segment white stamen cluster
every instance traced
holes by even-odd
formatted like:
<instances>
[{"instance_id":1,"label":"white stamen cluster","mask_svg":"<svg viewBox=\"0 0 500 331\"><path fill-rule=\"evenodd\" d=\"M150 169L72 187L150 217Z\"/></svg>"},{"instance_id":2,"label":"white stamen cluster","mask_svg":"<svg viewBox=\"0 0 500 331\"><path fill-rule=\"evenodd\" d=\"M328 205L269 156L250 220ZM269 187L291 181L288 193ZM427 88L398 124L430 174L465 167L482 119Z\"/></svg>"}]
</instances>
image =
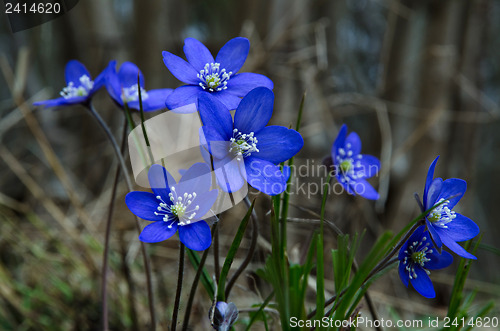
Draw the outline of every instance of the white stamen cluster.
<instances>
[{"instance_id":1,"label":"white stamen cluster","mask_svg":"<svg viewBox=\"0 0 500 331\"><path fill-rule=\"evenodd\" d=\"M428 270L424 268L425 264L431 260L431 259L426 256L428 254L432 254L434 249L429 249L431 243L425 243L428 237L424 237L419 241L415 241L408 246L407 250L403 251L406 255L402 262L406 266L405 269L409 274L409 279L416 279L417 275L415 271L415 265L419 265L427 274L431 274Z\"/></svg>"},{"instance_id":2,"label":"white stamen cluster","mask_svg":"<svg viewBox=\"0 0 500 331\"><path fill-rule=\"evenodd\" d=\"M174 222L178 221L178 224L181 226L190 224L192 220L196 215L199 208L199 204L194 207L190 207L197 195L194 191L192 194L185 193L178 197L174 186L171 187L171 192L169 193L170 203L166 203L161 196L155 196L160 202L154 214L158 216L163 216L163 221L170 222L169 227L170 229Z\"/></svg>"},{"instance_id":3,"label":"white stamen cluster","mask_svg":"<svg viewBox=\"0 0 500 331\"><path fill-rule=\"evenodd\" d=\"M90 78L89 76L85 75L84 75L79 78L81 85L77 87L76 88L73 82L69 82L68 86L64 87L60 93L60 94L63 98L68 99L76 97L82 97L87 96L92 89L94 85L94 83Z\"/></svg>"},{"instance_id":4,"label":"white stamen cluster","mask_svg":"<svg viewBox=\"0 0 500 331\"><path fill-rule=\"evenodd\" d=\"M252 152L259 152L259 149L257 147L258 139L254 136L254 132L250 132L249 134L243 134L236 129L233 129L233 136L230 140L230 147L229 152L235 153L237 160L241 161L242 157L250 156Z\"/></svg>"},{"instance_id":5,"label":"white stamen cluster","mask_svg":"<svg viewBox=\"0 0 500 331\"><path fill-rule=\"evenodd\" d=\"M211 92L220 91L227 89L227 83L231 76L233 72L226 72L226 69L220 69L220 63L206 63L204 67L197 76L201 81L199 84L200 87Z\"/></svg>"},{"instance_id":6,"label":"white stamen cluster","mask_svg":"<svg viewBox=\"0 0 500 331\"><path fill-rule=\"evenodd\" d=\"M121 97L123 102L126 103L139 100L139 90L138 83L127 88L122 88L122 93ZM143 101L147 99L149 97L145 89L141 87L140 86L141 97Z\"/></svg>"},{"instance_id":7,"label":"white stamen cluster","mask_svg":"<svg viewBox=\"0 0 500 331\"><path fill-rule=\"evenodd\" d=\"M342 175L340 179L342 183L348 183L352 180L357 180L363 175L359 171L355 171L355 168L359 168L362 166L361 163L362 155L360 154L354 156L351 148L351 144L347 143L344 149L341 147L337 149L336 160L335 159L336 169L337 173L341 173Z\"/></svg>"},{"instance_id":8,"label":"white stamen cluster","mask_svg":"<svg viewBox=\"0 0 500 331\"><path fill-rule=\"evenodd\" d=\"M456 213L448 208L449 200L441 199L436 203L444 202L430 212L427 218L431 222L435 225L444 228L448 228L447 224L454 220L456 217Z\"/></svg>"}]
</instances>

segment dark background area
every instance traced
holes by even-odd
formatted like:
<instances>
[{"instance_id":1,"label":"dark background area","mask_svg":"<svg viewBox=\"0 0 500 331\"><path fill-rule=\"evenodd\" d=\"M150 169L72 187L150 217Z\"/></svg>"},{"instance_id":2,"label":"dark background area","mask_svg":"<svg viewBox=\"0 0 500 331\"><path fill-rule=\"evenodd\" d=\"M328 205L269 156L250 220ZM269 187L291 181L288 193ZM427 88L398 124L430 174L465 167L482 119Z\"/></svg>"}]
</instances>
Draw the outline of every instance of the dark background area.
<instances>
[{"instance_id":1,"label":"dark background area","mask_svg":"<svg viewBox=\"0 0 500 331\"><path fill-rule=\"evenodd\" d=\"M383 166L378 178L371 181L382 195L376 203L343 194L329 197L326 216L345 232L353 234L367 228L363 247L367 249L384 229L399 230L420 212L412 194L422 194L428 167L436 155L441 155L435 176L464 178L469 189L455 210L473 219L482 228L482 244L472 268L467 290L477 289L477 303L500 298L498 240L500 233L495 207L499 200L500 171L500 92L500 1L488 0L340 0L164 1L81 1L66 15L34 28L13 34L3 14L0 25L0 329L13 330L42 329L48 325L63 330L88 330L100 325L99 279L105 220L116 162L103 133L83 108L77 106L52 110L32 107L33 102L57 97L64 84L64 66L70 58L84 62L94 78L112 59L135 62L145 75L147 89L181 86L164 65L160 54L164 49L181 56L184 37L198 38L215 54L226 41L239 35L250 39L250 55L241 71L265 74L275 82L275 105L272 124L294 126L302 93L307 92L301 131L306 144L298 156L298 164L320 162L328 153L342 123L361 136L364 152L379 157ZM110 328L143 329L148 321L145 281L133 219L123 202L126 186L121 185L113 223L110 283ZM435 300L423 300L412 290L405 290L395 271L378 281L370 291L381 316L391 318L439 315L446 311L457 261L454 266L431 275L439 294ZM161 327L168 325L176 279L177 239L149 246L153 261L155 294ZM252 272L261 266L267 253L269 201L263 196L258 200L262 239L255 260L231 296L240 309L262 302L260 291L269 292ZM298 259L306 249L312 225L290 224L289 257ZM96 107L118 136L124 117L102 90L97 96ZM241 206L221 217L221 252L225 252L245 208ZM191 321L195 330L207 328L210 298L200 289ZM292 203L319 212L320 196L315 194L308 199L292 195ZM311 218L302 210L290 208L292 218ZM312 175L299 180L317 182L322 178ZM186 285L195 273L187 268ZM334 233L326 248L335 248ZM213 270L211 257L206 265Z\"/></svg>"}]
</instances>

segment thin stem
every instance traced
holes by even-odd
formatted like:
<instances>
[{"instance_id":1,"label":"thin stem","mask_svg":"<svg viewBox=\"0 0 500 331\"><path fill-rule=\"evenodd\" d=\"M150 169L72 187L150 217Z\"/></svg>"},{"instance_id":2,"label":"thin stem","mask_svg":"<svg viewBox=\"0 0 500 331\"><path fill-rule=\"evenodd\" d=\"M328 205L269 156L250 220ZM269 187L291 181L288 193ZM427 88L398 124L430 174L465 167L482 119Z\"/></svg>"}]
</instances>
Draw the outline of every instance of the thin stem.
<instances>
[{"instance_id":1,"label":"thin stem","mask_svg":"<svg viewBox=\"0 0 500 331\"><path fill-rule=\"evenodd\" d=\"M128 190L131 191L133 190L132 182L127 168L123 157L121 153L117 143L111 131L105 122L95 109L91 103L89 103L88 108L91 113L98 122L101 127L105 132L112 146L119 161L119 164L124 175ZM145 268L147 289L148 295L148 300L151 318L151 329L155 331L156 325L156 321L154 309L154 300L153 296L151 274L151 270L148 257L144 243L140 241L142 255ZM141 230L138 218L134 217L138 233L140 234ZM130 122L129 125L134 126Z\"/></svg>"},{"instance_id":2,"label":"thin stem","mask_svg":"<svg viewBox=\"0 0 500 331\"><path fill-rule=\"evenodd\" d=\"M117 189L118 185L118 181L120 176L121 167L118 165L115 176L113 184L112 191L106 224L105 237L104 250L103 255L102 278L101 288L102 312L102 316L103 330L106 331L109 329L108 314L107 289L108 264L109 246L111 229L111 225L114 208L114 202L116 198ZM127 130L127 122L125 119L122 137L121 148L121 154L123 154L125 147L125 141Z\"/></svg>"},{"instance_id":3,"label":"thin stem","mask_svg":"<svg viewBox=\"0 0 500 331\"><path fill-rule=\"evenodd\" d=\"M220 271L219 249L219 231L218 229L219 228L215 229L213 245L214 261L214 271L217 285L219 283Z\"/></svg>"},{"instance_id":4,"label":"thin stem","mask_svg":"<svg viewBox=\"0 0 500 331\"><path fill-rule=\"evenodd\" d=\"M197 288L204 266L206 260L208 256L209 249L206 249L203 253L196 273L191 287L189 296L185 311L183 323L182 327L182 331L187 330L189 323L190 316L193 303ZM215 222L212 227L212 238L219 223Z\"/></svg>"},{"instance_id":5,"label":"thin stem","mask_svg":"<svg viewBox=\"0 0 500 331\"><path fill-rule=\"evenodd\" d=\"M393 256L402 246L406 241L413 233L417 228L423 224L423 220L416 222L413 226L406 234L390 252L386 256L382 261L377 264L367 277L364 283L370 278L378 272L383 269L388 265L388 262Z\"/></svg>"},{"instance_id":6,"label":"thin stem","mask_svg":"<svg viewBox=\"0 0 500 331\"><path fill-rule=\"evenodd\" d=\"M252 260L257 245L257 241L259 233L258 219L254 208L251 215L252 217L252 232L251 243L247 255L244 260L238 268L234 273L232 277L228 282L226 286L226 290L225 295L227 300L231 290L239 276L240 276ZM251 203L247 195L243 200L249 209L251 205Z\"/></svg>"},{"instance_id":7,"label":"thin stem","mask_svg":"<svg viewBox=\"0 0 500 331\"><path fill-rule=\"evenodd\" d=\"M98 122L101 127L104 131L110 142L114 150L115 154L118 159L121 168L124 174L125 179L130 192L132 189L132 182L128 173L128 170L121 152L120 153L120 148L115 139L111 131L105 122L95 109L90 102L88 108L91 113Z\"/></svg>"},{"instance_id":8,"label":"thin stem","mask_svg":"<svg viewBox=\"0 0 500 331\"><path fill-rule=\"evenodd\" d=\"M177 322L178 312L180 304L180 300L182 288L184 268L185 252L185 248L184 244L180 241L179 252L179 261L178 272L177 287L174 305L173 312L172 316L171 331L175 331L177 326Z\"/></svg>"}]
</instances>

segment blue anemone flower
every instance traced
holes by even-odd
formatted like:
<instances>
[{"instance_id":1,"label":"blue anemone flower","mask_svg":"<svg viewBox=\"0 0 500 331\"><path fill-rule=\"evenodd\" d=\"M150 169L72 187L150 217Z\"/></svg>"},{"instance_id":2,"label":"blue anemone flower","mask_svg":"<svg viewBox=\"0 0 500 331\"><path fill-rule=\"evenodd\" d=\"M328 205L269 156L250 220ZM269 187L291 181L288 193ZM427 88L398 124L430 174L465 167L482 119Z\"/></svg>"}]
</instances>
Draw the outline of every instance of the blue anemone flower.
<instances>
[{"instance_id":1,"label":"blue anemone flower","mask_svg":"<svg viewBox=\"0 0 500 331\"><path fill-rule=\"evenodd\" d=\"M156 89L147 91L145 90L144 77L142 73L136 65L130 62L124 62L117 73L116 68L116 61L112 60L109 64L106 70L106 87L110 95L117 104L123 109L125 102L130 109L140 110L139 99L138 74L139 76L140 88L143 107L143 111L153 111L165 108L164 100L172 93L173 89Z\"/></svg>"},{"instance_id":2,"label":"blue anemone flower","mask_svg":"<svg viewBox=\"0 0 500 331\"><path fill-rule=\"evenodd\" d=\"M104 73L102 73L93 81L90 74L84 65L80 62L76 60L71 60L66 64L65 71L65 78L67 86L63 88L60 93L61 97L60 98L36 102L33 104L36 106L41 105L47 107L64 106L78 104L87 104L95 92L101 88L104 84Z\"/></svg>"},{"instance_id":3,"label":"blue anemone flower","mask_svg":"<svg viewBox=\"0 0 500 331\"><path fill-rule=\"evenodd\" d=\"M227 107L210 94L200 95L198 109L204 126L200 130L201 145L206 146L213 157L215 171L219 184L224 191L234 192L240 189L246 181L253 187L262 192L271 195L279 194L286 189L286 181L290 172L288 168L282 173L278 164L289 159L299 152L304 143L302 137L297 131L280 126L265 126L271 118L273 109L274 95L270 89L259 87L249 92L242 100L234 113L234 122Z\"/></svg>"},{"instance_id":4,"label":"blue anemone flower","mask_svg":"<svg viewBox=\"0 0 500 331\"><path fill-rule=\"evenodd\" d=\"M336 139L333 144L331 150L331 155L335 169L335 174L338 181L346 190L350 194L355 195L359 195L367 199L375 200L379 198L379 193L365 180L377 174L380 168L380 162L375 156L360 154L361 150L361 141L357 133L352 132L347 136L347 126L344 124L341 128Z\"/></svg>"},{"instance_id":5,"label":"blue anemone flower","mask_svg":"<svg viewBox=\"0 0 500 331\"><path fill-rule=\"evenodd\" d=\"M475 256L467 252L464 248L457 244L457 242L468 240L479 234L479 227L470 219L452 210L465 193L467 186L466 181L456 178L452 178L444 180L440 178L433 179L435 167L439 157L439 155L431 164L428 171L423 197L423 203L424 211L437 204L441 203L438 207L434 208L425 218L428 231L429 231L436 246L440 248L443 244L451 250L460 256L471 259L476 259Z\"/></svg>"},{"instance_id":6,"label":"blue anemone flower","mask_svg":"<svg viewBox=\"0 0 500 331\"><path fill-rule=\"evenodd\" d=\"M242 99L248 92L257 87L273 88L273 84L270 79L262 75L254 73L237 73L243 65L248 55L250 44L247 38L238 37L228 41L219 51L215 59L207 48L198 40L191 38L185 39L184 50L188 62L177 56L166 51L162 52L164 63L174 76L181 81L188 84L177 88L166 100L166 106L172 110L190 104L195 104L200 94L209 94L213 96L230 110L236 109Z\"/></svg>"},{"instance_id":7,"label":"blue anemone flower","mask_svg":"<svg viewBox=\"0 0 500 331\"><path fill-rule=\"evenodd\" d=\"M207 249L211 244L211 237L210 226L201 218L205 217L216 200L218 195L218 189L210 190L211 183L210 168L205 163L196 163L184 173L178 184L166 169L156 164L152 165L148 173L149 182L153 192L134 191L127 194L125 201L130 211L140 218L154 222L144 228L139 237L141 241L149 243L159 242L167 239L174 235L178 230L180 241L190 249L199 251Z\"/></svg>"},{"instance_id":8,"label":"blue anemone flower","mask_svg":"<svg viewBox=\"0 0 500 331\"><path fill-rule=\"evenodd\" d=\"M231 302L229 303L218 301L214 306L210 308L209 315L211 322L213 328L218 331L229 331L238 318L239 313L237 308L235 304Z\"/></svg>"},{"instance_id":9,"label":"blue anemone flower","mask_svg":"<svg viewBox=\"0 0 500 331\"><path fill-rule=\"evenodd\" d=\"M425 230L425 226L420 226L401 247L398 258L400 262L399 265L399 274L400 278L407 288L410 282L415 290L423 296L427 298L435 298L435 293L434 288L429 276L431 270L441 269L450 265L454 259L448 252L444 251L440 254L437 250L433 248L429 233Z\"/></svg>"}]
</instances>

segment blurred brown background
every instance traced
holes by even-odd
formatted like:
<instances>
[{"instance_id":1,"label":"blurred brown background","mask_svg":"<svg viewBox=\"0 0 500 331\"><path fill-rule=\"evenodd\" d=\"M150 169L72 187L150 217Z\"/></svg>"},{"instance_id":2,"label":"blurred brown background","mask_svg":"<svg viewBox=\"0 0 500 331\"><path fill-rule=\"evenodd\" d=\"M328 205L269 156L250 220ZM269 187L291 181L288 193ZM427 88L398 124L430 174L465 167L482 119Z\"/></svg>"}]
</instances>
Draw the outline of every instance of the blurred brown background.
<instances>
[{"instance_id":1,"label":"blurred brown background","mask_svg":"<svg viewBox=\"0 0 500 331\"><path fill-rule=\"evenodd\" d=\"M274 81L276 100L272 123L286 126L294 125L303 91L307 92L301 132L306 142L297 163L320 162L328 153L341 124L346 123L362 137L364 153L376 155L383 162L380 177L372 181L382 196L376 203L343 195L330 197L326 216L349 234L367 228L366 247L385 229L398 230L419 213L413 194L422 193L428 165L440 154L436 175L443 178L458 177L468 181L468 191L456 209L478 223L484 236L467 287L478 289L478 302L500 298L498 242L500 231L495 210L499 197L500 79L500 1L491 0L373 0L127 1L82 1L65 16L32 29L12 34L4 15L0 25L0 316L0 330L57 329L89 330L100 325L99 279L105 218L116 162L103 133L82 107L71 107L54 110L34 108L32 102L56 97L64 84L64 66L70 58L82 61L94 77L112 60L136 62L146 76L146 89L180 86L162 62L161 51L167 50L182 57L183 38L194 37L202 42L215 54L227 40L240 35L250 39L252 50L242 70L263 73ZM148 320L144 275L133 220L123 202L126 186L121 184L113 226L110 283L110 328L143 329ZM403 287L394 272L375 285L372 296L382 316L416 316L442 313L447 305L456 266L431 275L439 291L437 300L422 300ZM177 239L149 247L153 261L155 294L161 327L168 324L176 277ZM261 302L261 282L248 272L231 298L242 309ZM102 90L97 97L96 106L118 137L123 117ZM302 255L311 225L291 224L289 249L291 257ZM245 209L241 206L221 218L222 253ZM210 300L201 289L192 320L194 330L207 328ZM320 198L314 195L309 199L291 199L294 204L319 212ZM259 211L263 238L269 238L265 215L270 205L262 196ZM259 267L267 252L264 239L249 271ZM306 212L291 207L291 217L308 219ZM186 285L195 272L187 268ZM213 261L209 257L208 268L212 271ZM334 234L328 246L335 247Z\"/></svg>"}]
</instances>

